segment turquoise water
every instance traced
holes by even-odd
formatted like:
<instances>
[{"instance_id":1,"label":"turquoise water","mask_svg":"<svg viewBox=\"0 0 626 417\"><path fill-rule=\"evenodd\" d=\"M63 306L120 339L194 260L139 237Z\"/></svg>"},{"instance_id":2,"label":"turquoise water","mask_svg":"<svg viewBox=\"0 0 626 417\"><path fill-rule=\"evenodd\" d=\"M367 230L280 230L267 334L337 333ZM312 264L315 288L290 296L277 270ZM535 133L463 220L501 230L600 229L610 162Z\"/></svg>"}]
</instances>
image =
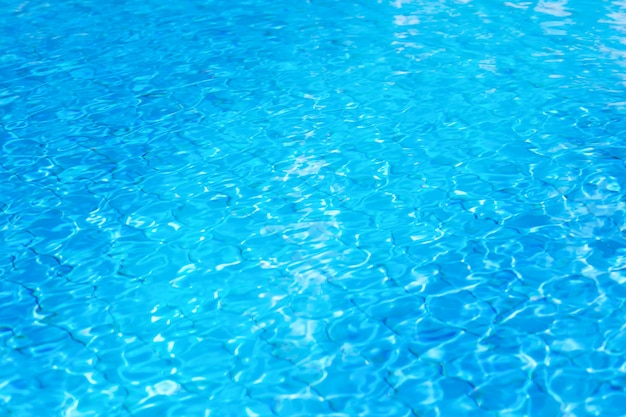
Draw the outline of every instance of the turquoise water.
<instances>
[{"instance_id":1,"label":"turquoise water","mask_svg":"<svg viewBox=\"0 0 626 417\"><path fill-rule=\"evenodd\" d=\"M2 1L0 36L0 415L15 416L604 416L626 416L626 3L619 1L329 1L58 1Z\"/></svg>"}]
</instances>

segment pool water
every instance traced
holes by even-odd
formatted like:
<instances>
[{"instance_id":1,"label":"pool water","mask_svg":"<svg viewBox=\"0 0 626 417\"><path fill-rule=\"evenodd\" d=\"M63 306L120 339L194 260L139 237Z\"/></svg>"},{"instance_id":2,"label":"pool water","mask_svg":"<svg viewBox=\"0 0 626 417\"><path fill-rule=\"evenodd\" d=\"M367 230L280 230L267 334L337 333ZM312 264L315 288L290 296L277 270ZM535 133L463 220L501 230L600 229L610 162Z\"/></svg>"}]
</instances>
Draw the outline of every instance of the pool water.
<instances>
[{"instance_id":1,"label":"pool water","mask_svg":"<svg viewBox=\"0 0 626 417\"><path fill-rule=\"evenodd\" d=\"M15 416L625 416L626 411L626 5L623 1L380 0L176 1L3 1L0 37L0 415Z\"/></svg>"}]
</instances>

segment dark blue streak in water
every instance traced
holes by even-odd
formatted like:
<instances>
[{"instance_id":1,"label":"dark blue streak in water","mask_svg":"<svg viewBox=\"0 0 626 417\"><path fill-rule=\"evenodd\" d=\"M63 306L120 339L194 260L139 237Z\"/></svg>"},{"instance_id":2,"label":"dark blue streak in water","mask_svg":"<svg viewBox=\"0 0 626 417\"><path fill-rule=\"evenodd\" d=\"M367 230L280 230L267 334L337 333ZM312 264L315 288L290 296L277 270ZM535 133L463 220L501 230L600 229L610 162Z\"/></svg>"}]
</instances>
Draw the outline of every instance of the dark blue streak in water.
<instances>
[{"instance_id":1,"label":"dark blue streak in water","mask_svg":"<svg viewBox=\"0 0 626 417\"><path fill-rule=\"evenodd\" d=\"M81 1L47 2L2 1L0 23L0 415L31 416L619 416L625 415L626 327L626 163L626 5L617 1L352 1Z\"/></svg>"}]
</instances>

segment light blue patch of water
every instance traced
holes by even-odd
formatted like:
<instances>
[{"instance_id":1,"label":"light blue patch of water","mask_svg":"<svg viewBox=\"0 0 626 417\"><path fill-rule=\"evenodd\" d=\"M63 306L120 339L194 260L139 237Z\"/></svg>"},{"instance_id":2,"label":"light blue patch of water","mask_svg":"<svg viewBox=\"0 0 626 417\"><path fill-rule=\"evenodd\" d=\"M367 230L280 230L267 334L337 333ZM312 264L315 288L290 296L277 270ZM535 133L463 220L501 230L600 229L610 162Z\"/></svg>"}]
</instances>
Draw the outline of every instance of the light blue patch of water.
<instances>
[{"instance_id":1,"label":"light blue patch of water","mask_svg":"<svg viewBox=\"0 0 626 417\"><path fill-rule=\"evenodd\" d=\"M625 7L621 2L387 1L361 0L350 2L312 1L42 2L4 2L0 32L0 256L0 414L23 416L552 416L624 416L626 242L625 91Z\"/></svg>"}]
</instances>

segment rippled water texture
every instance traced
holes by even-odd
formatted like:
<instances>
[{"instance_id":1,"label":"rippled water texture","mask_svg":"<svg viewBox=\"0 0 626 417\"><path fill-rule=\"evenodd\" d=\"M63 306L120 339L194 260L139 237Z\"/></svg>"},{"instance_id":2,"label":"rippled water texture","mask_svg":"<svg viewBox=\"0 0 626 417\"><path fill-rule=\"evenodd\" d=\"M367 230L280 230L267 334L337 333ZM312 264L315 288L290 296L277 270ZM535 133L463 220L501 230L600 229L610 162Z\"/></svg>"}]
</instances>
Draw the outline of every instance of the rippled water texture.
<instances>
[{"instance_id":1,"label":"rippled water texture","mask_svg":"<svg viewBox=\"0 0 626 417\"><path fill-rule=\"evenodd\" d=\"M329 0L189 1L6 1L0 12L0 416L379 416L626 416L626 140L626 3L619 1L333 1Z\"/></svg>"}]
</instances>

